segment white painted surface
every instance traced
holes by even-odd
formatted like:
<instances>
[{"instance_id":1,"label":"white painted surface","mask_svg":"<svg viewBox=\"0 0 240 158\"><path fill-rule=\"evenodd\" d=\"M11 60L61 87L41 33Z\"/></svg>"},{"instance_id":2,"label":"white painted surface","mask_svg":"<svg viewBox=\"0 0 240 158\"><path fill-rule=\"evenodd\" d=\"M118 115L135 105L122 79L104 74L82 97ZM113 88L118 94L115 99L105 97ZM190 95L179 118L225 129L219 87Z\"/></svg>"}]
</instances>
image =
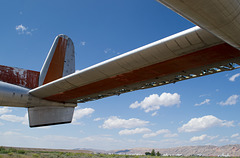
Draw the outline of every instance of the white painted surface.
<instances>
[{"instance_id":1,"label":"white painted surface","mask_svg":"<svg viewBox=\"0 0 240 158\"><path fill-rule=\"evenodd\" d=\"M67 46L66 50L64 63L63 76L66 76L75 72L75 54L74 45L71 39L69 38L67 38ZM66 37L65 38L66 40Z\"/></svg>"}]
</instances>

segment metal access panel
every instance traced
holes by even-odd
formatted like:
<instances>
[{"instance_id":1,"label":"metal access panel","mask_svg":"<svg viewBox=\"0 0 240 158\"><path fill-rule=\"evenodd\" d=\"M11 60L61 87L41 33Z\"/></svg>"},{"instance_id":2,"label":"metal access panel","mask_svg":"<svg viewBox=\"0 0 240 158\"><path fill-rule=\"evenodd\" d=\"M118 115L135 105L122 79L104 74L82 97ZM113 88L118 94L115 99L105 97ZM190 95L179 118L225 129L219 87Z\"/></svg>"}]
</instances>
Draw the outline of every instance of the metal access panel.
<instances>
[{"instance_id":1,"label":"metal access panel","mask_svg":"<svg viewBox=\"0 0 240 158\"><path fill-rule=\"evenodd\" d=\"M36 127L52 125L60 124L71 123L73 116L74 111L74 107L30 107L32 108L28 108L29 122L29 126L32 127Z\"/></svg>"}]
</instances>

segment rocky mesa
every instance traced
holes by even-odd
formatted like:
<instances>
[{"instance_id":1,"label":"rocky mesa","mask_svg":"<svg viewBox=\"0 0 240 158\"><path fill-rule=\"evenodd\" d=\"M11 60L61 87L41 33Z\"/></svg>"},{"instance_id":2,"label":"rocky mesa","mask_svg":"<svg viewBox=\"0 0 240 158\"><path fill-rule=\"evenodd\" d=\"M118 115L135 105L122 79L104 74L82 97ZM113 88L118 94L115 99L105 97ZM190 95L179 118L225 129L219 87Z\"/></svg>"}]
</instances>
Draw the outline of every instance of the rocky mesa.
<instances>
[{"instance_id":1,"label":"rocky mesa","mask_svg":"<svg viewBox=\"0 0 240 158\"><path fill-rule=\"evenodd\" d=\"M166 155L179 155L188 156L193 155L212 156L240 156L240 144L236 144L234 145L216 146L211 145L201 146L186 146L170 148L160 148L162 149L155 148L153 149L157 152L158 150L161 154ZM149 148L132 148L134 149L130 149L116 150L108 151L109 153L122 154L127 154L132 155L130 154L139 155L139 154L144 155L145 153L146 152L150 152L153 150Z\"/></svg>"}]
</instances>

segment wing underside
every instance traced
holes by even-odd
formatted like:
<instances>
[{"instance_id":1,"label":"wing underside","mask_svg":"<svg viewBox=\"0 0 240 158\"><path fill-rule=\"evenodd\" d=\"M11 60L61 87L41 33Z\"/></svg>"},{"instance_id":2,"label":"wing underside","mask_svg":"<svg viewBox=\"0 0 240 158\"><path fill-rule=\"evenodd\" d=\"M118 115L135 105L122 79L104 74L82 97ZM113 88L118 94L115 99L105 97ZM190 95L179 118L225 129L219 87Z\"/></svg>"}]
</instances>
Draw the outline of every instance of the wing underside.
<instances>
[{"instance_id":1,"label":"wing underside","mask_svg":"<svg viewBox=\"0 0 240 158\"><path fill-rule=\"evenodd\" d=\"M159 86L184 80L233 69L238 68L240 54L239 50L226 43L207 31L198 27L195 27L179 33L139 48L116 57L64 77L31 90L30 94L44 99L61 102L70 102L74 103L79 102L84 102L99 99L114 95L118 95L127 92Z\"/></svg>"}]
</instances>

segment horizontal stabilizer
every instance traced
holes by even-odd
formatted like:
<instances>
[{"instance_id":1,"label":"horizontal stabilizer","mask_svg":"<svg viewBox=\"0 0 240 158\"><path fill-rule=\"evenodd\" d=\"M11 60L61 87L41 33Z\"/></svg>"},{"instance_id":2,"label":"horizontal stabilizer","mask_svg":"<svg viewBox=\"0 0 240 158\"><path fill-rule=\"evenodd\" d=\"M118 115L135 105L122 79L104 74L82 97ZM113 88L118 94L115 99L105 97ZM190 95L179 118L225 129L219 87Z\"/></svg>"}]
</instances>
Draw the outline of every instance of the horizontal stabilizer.
<instances>
[{"instance_id":1,"label":"horizontal stabilizer","mask_svg":"<svg viewBox=\"0 0 240 158\"><path fill-rule=\"evenodd\" d=\"M29 122L30 127L36 127L52 125L68 123L71 123L73 115L74 109L74 107L31 107L33 108L28 108Z\"/></svg>"},{"instance_id":2,"label":"horizontal stabilizer","mask_svg":"<svg viewBox=\"0 0 240 158\"><path fill-rule=\"evenodd\" d=\"M0 81L1 81L16 85L30 89L34 89L34 88L38 87L39 73L40 72L35 71L18 68L6 66L0 65Z\"/></svg>"}]
</instances>

